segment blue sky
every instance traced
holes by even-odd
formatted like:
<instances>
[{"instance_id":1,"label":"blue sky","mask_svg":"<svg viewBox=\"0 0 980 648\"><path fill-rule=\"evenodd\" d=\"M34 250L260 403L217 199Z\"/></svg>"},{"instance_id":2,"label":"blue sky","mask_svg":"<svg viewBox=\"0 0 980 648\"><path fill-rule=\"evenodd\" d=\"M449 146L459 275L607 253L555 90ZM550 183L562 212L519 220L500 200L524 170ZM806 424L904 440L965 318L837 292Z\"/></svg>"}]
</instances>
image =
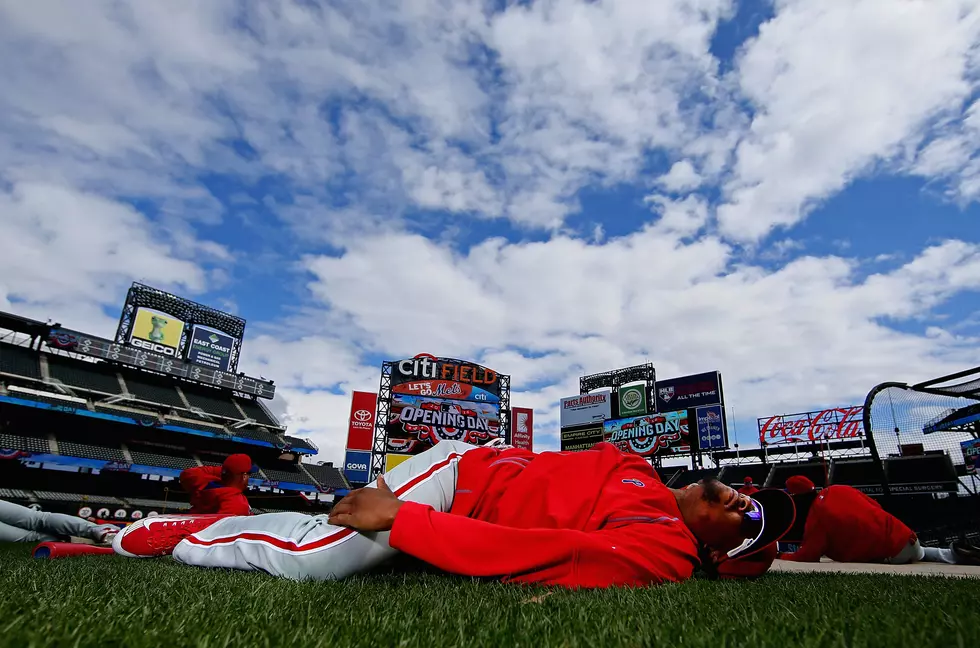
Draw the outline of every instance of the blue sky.
<instances>
[{"instance_id":1,"label":"blue sky","mask_svg":"<svg viewBox=\"0 0 980 648\"><path fill-rule=\"evenodd\" d=\"M473 359L513 376L514 404L535 408L539 448L556 447L557 399L575 392L579 375L651 360L663 377L721 369L743 442L758 416L859 402L878 381L918 379L980 363L980 284L978 44L980 8L958 0L877 0L663 0L497 2L433 0L402 2L181 2L131 5L94 1L85 3L7 3L0 15L0 307L105 335L112 333L128 284L137 279L231 311L249 319L242 368L277 380L275 405L293 434L314 438L327 461L341 458L350 390L376 388L381 360L424 352Z\"/></svg>"}]
</instances>

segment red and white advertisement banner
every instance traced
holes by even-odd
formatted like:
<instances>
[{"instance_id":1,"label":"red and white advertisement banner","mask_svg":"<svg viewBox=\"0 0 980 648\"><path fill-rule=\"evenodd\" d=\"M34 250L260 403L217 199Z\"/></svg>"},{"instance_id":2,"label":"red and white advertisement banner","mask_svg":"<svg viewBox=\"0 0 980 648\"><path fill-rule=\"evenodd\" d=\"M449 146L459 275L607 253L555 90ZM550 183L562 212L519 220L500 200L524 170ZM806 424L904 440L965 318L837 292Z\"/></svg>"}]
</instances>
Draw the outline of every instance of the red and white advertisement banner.
<instances>
[{"instance_id":1,"label":"red and white advertisement banner","mask_svg":"<svg viewBox=\"0 0 980 648\"><path fill-rule=\"evenodd\" d=\"M377 401L377 393L355 391L352 395L352 402L349 420L347 444L347 449L372 451L373 446Z\"/></svg>"},{"instance_id":2,"label":"red and white advertisement banner","mask_svg":"<svg viewBox=\"0 0 980 648\"><path fill-rule=\"evenodd\" d=\"M512 412L511 429L512 427L511 443L514 447L529 450L533 450L533 409L513 407Z\"/></svg>"},{"instance_id":3,"label":"red and white advertisement banner","mask_svg":"<svg viewBox=\"0 0 980 648\"><path fill-rule=\"evenodd\" d=\"M863 437L863 406L850 406L790 415L780 415L758 419L759 439L761 444L770 445L789 443L804 443L834 441L854 439Z\"/></svg>"}]
</instances>

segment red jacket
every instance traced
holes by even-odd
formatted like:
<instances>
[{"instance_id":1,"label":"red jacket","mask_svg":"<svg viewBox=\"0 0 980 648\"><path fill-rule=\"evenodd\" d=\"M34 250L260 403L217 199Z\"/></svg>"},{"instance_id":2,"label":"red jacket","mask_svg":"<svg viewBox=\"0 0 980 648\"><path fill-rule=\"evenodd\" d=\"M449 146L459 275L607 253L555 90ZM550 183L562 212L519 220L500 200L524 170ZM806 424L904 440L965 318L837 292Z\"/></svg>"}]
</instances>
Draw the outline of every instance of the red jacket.
<instances>
[{"instance_id":1,"label":"red jacket","mask_svg":"<svg viewBox=\"0 0 980 648\"><path fill-rule=\"evenodd\" d=\"M198 514L227 514L243 516L250 515L251 510L246 498L238 488L222 486L221 481L221 466L203 466L186 469L180 473L180 482L183 489L190 494L191 512Z\"/></svg>"},{"instance_id":2,"label":"red jacket","mask_svg":"<svg viewBox=\"0 0 980 648\"><path fill-rule=\"evenodd\" d=\"M603 443L586 452L535 454L527 450L482 448L465 453L460 461L454 503L449 513L437 512L427 505L407 502L399 509L389 539L391 546L446 571L469 576L496 577L509 581L581 587L636 586L689 579L698 563L696 540L682 520L675 497L643 459L623 453L611 444Z\"/></svg>"},{"instance_id":3,"label":"red jacket","mask_svg":"<svg viewBox=\"0 0 980 648\"><path fill-rule=\"evenodd\" d=\"M911 541L913 533L904 523L882 509L878 502L850 486L835 485L822 489L810 509L804 531L803 543L797 552L779 556L785 560L804 562L817 562L824 555L837 562L879 562L897 555Z\"/></svg>"}]
</instances>

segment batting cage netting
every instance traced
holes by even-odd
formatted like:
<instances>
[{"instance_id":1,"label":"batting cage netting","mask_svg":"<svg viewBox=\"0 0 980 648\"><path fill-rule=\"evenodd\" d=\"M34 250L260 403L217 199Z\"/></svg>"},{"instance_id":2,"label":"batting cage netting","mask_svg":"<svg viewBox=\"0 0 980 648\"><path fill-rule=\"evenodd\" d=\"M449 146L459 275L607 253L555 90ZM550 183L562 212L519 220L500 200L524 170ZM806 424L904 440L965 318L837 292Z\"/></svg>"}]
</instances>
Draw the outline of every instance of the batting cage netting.
<instances>
[{"instance_id":1,"label":"batting cage netting","mask_svg":"<svg viewBox=\"0 0 980 648\"><path fill-rule=\"evenodd\" d=\"M898 383L881 384L869 393L865 406L865 432L882 463L883 506L901 518L929 544L939 544L958 538L974 538L980 535L980 477L977 466L980 461L980 368L910 386Z\"/></svg>"}]
</instances>

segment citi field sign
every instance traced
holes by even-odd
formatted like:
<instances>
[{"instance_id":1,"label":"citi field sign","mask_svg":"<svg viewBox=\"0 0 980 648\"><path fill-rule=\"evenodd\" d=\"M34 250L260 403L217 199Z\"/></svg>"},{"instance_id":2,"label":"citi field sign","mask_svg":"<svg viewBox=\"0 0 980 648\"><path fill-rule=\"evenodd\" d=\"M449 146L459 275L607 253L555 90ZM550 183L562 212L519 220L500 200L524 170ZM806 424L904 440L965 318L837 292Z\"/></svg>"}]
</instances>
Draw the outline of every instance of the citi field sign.
<instances>
[{"instance_id":1,"label":"citi field sign","mask_svg":"<svg viewBox=\"0 0 980 648\"><path fill-rule=\"evenodd\" d=\"M499 376L494 370L472 363L460 360L445 358L438 358L429 354L419 354L413 358L394 362L392 373L392 392L423 396L435 396L463 400L480 400L490 402L499 400L500 384ZM482 392L488 396L480 397ZM408 383L407 387L399 387ZM496 398L490 399L490 394Z\"/></svg>"}]
</instances>

